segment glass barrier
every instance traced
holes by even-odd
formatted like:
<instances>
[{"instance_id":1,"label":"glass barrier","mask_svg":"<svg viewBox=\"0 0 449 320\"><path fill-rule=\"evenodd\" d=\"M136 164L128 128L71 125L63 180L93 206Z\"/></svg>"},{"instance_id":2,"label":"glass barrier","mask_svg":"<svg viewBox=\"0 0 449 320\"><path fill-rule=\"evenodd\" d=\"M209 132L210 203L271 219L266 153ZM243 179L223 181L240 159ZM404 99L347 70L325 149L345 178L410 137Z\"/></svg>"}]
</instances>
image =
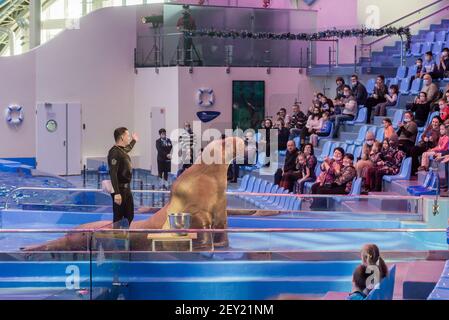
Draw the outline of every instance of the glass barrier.
<instances>
[{"instance_id":1,"label":"glass barrier","mask_svg":"<svg viewBox=\"0 0 449 320\"><path fill-rule=\"evenodd\" d=\"M229 228L224 230L212 229L174 229L170 230L150 229L128 229L126 223L106 226L115 229L20 230L0 229L0 299L83 299L188 299L223 298L265 299L275 295L288 292L311 294L324 294L329 291L349 291L351 287L351 273L360 261L360 248L366 243L376 243L381 250L383 257L391 267L394 263L421 260L447 260L449 255L446 229L406 229L330 228L324 229L290 228ZM266 284L267 296L260 296L258 285ZM319 277L324 277L330 281L314 283ZM313 282L313 286L301 286L306 282ZM227 235L228 243L224 242L223 234ZM213 245L212 238L218 244L226 246ZM299 287L304 292L295 292Z\"/></svg>"},{"instance_id":2,"label":"glass barrier","mask_svg":"<svg viewBox=\"0 0 449 320\"><path fill-rule=\"evenodd\" d=\"M246 187L226 192L228 215L266 215L276 216L280 218L315 216L318 212L321 218L334 218L354 215L361 219L366 218L372 219L375 214L378 218L399 217L415 220L422 217L423 211L423 198L412 196L380 195L370 196L348 195L292 194L282 188L271 187L268 181L258 180L249 182ZM112 198L107 192L97 189L22 187L14 190L5 197L5 209L10 210L44 211L79 212L99 213L112 213ZM136 211L150 214L165 206L170 200L171 192L162 190L132 190ZM271 190L264 193L239 191L244 189L253 190Z\"/></svg>"}]
</instances>

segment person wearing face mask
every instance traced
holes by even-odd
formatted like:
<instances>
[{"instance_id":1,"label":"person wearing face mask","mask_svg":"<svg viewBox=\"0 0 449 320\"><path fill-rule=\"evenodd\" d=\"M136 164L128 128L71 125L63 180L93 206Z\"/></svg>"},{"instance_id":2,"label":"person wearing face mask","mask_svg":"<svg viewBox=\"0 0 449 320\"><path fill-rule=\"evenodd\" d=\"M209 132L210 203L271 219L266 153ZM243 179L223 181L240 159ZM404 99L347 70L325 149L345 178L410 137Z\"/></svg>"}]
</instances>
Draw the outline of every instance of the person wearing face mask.
<instances>
[{"instance_id":1,"label":"person wearing face mask","mask_svg":"<svg viewBox=\"0 0 449 320\"><path fill-rule=\"evenodd\" d=\"M419 170L428 171L429 167L430 158L434 158L432 157L436 154L438 154L448 150L449 148L449 138L446 133L446 126L442 123L439 128L440 132L440 136L438 142L438 143L435 147L428 150L422 154L421 165L418 169Z\"/></svg>"},{"instance_id":2,"label":"person wearing face mask","mask_svg":"<svg viewBox=\"0 0 449 320\"><path fill-rule=\"evenodd\" d=\"M350 121L354 119L357 114L358 108L357 103L353 95L349 86L345 85L344 88L344 93L345 97L341 99L341 103L343 103L344 107L341 114L331 116L330 120L335 123L335 127L334 134L333 138L338 138L339 129L341 124L346 121Z\"/></svg>"},{"instance_id":3,"label":"person wearing face mask","mask_svg":"<svg viewBox=\"0 0 449 320\"><path fill-rule=\"evenodd\" d=\"M374 133L372 131L368 131L365 138L365 142L362 148L362 151L360 160L356 163L355 167L357 172L357 176L361 176L362 171L366 168L372 165L372 164L369 158L372 148L375 142L376 142Z\"/></svg>"},{"instance_id":4,"label":"person wearing face mask","mask_svg":"<svg viewBox=\"0 0 449 320\"><path fill-rule=\"evenodd\" d=\"M399 149L403 151L408 155L409 155L410 150L415 144L416 139L418 131L418 127L414 119L413 113L409 111L404 113L403 122L399 123L398 126L397 137L398 135L398 145Z\"/></svg>"},{"instance_id":5,"label":"person wearing face mask","mask_svg":"<svg viewBox=\"0 0 449 320\"><path fill-rule=\"evenodd\" d=\"M425 53L425 60L423 66L423 74L430 74L431 76L435 76L437 72L438 68L433 58L433 53L430 51L429 51Z\"/></svg>"},{"instance_id":6,"label":"person wearing face mask","mask_svg":"<svg viewBox=\"0 0 449 320\"><path fill-rule=\"evenodd\" d=\"M416 72L414 76L413 75L411 80L412 81L416 78L420 78L424 75L423 68L423 60L420 58L418 58L415 63L416 67Z\"/></svg>"},{"instance_id":7,"label":"person wearing face mask","mask_svg":"<svg viewBox=\"0 0 449 320\"><path fill-rule=\"evenodd\" d=\"M416 100L413 104L409 105L406 106L406 109L410 111L414 112L414 116L416 124L420 127L422 127L426 124L430 111L430 104L427 100L427 96L426 92L420 92Z\"/></svg>"},{"instance_id":8,"label":"person wearing face mask","mask_svg":"<svg viewBox=\"0 0 449 320\"><path fill-rule=\"evenodd\" d=\"M325 183L321 185L314 184L312 187L312 194L324 194L341 195L348 194L352 188L352 184L353 180L356 176L356 170L353 165L354 158L353 154L344 154L344 155L341 161L341 165L335 165L333 169L331 166L329 170L333 170L333 180L329 182ZM327 208L327 198L314 198L310 208L316 210L322 210ZM325 166L330 164L324 162Z\"/></svg>"},{"instance_id":9,"label":"person wearing face mask","mask_svg":"<svg viewBox=\"0 0 449 320\"><path fill-rule=\"evenodd\" d=\"M422 154L430 149L435 147L439 140L440 134L440 129L441 119L438 117L434 117L431 122L431 123L425 130L422 135L420 140L417 145L412 147L410 150L410 155L412 159L412 175L416 175L419 165L419 158Z\"/></svg>"},{"instance_id":10,"label":"person wearing face mask","mask_svg":"<svg viewBox=\"0 0 449 320\"><path fill-rule=\"evenodd\" d=\"M358 105L365 105L368 95L366 88L363 84L359 82L358 76L354 73L351 77L351 89L353 94L356 99Z\"/></svg>"},{"instance_id":11,"label":"person wearing face mask","mask_svg":"<svg viewBox=\"0 0 449 320\"><path fill-rule=\"evenodd\" d=\"M138 136L134 133L130 136L128 129L124 127L119 127L114 132L115 145L108 151L108 157L109 173L113 190L110 190L113 201L113 222L115 223L123 219L127 219L130 225L134 216L134 207L133 198L130 185L132 178L132 168L131 159L128 153L131 151L138 140Z\"/></svg>"},{"instance_id":12,"label":"person wearing face mask","mask_svg":"<svg viewBox=\"0 0 449 320\"><path fill-rule=\"evenodd\" d=\"M371 177L369 189L371 191L379 192L382 191L382 186L383 176L388 175L394 175L398 174L402 163L406 156L404 152L398 149L398 147L396 139L392 139L388 141L389 146L387 150L382 152L382 160L378 162L376 166L368 169L368 173L367 174Z\"/></svg>"},{"instance_id":13,"label":"person wearing face mask","mask_svg":"<svg viewBox=\"0 0 449 320\"><path fill-rule=\"evenodd\" d=\"M436 84L432 82L432 77L428 74L427 74L423 76L423 86L421 90L421 92L425 92L426 94L426 102L427 102L431 105L435 104L438 100L440 96L439 88Z\"/></svg>"},{"instance_id":14,"label":"person wearing face mask","mask_svg":"<svg viewBox=\"0 0 449 320\"><path fill-rule=\"evenodd\" d=\"M449 48L444 48L442 51L438 68L438 78L449 78Z\"/></svg>"},{"instance_id":15,"label":"person wearing face mask","mask_svg":"<svg viewBox=\"0 0 449 320\"><path fill-rule=\"evenodd\" d=\"M160 138L156 140L157 157L158 167L158 175L160 179L168 180L168 174L171 169L171 159L172 143L170 139L166 135L166 130L162 128L159 131Z\"/></svg>"},{"instance_id":16,"label":"person wearing face mask","mask_svg":"<svg viewBox=\"0 0 449 320\"><path fill-rule=\"evenodd\" d=\"M377 104L382 103L386 101L385 95L387 95L388 91L386 86L385 83L385 77L382 75L378 75L376 79L374 90L372 94L367 100L365 104L365 106L367 109L367 124L371 123L372 110Z\"/></svg>"}]
</instances>

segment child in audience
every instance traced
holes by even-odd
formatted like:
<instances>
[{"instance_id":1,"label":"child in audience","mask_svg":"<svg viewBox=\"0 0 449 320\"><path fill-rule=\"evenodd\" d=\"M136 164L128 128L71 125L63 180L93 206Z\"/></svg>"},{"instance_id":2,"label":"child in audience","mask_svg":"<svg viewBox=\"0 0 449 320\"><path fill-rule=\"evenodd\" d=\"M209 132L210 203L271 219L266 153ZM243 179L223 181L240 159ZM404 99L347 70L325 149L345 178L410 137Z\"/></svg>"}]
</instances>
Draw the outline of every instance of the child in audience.
<instances>
[{"instance_id":1,"label":"child in audience","mask_svg":"<svg viewBox=\"0 0 449 320\"><path fill-rule=\"evenodd\" d=\"M389 94L385 94L384 98L385 97L386 101L378 104L375 107L375 116L386 116L386 113L387 107L394 106L396 105L398 98L399 87L396 85L391 85L389 88Z\"/></svg>"},{"instance_id":2,"label":"child in audience","mask_svg":"<svg viewBox=\"0 0 449 320\"><path fill-rule=\"evenodd\" d=\"M423 70L423 60L420 58L419 57L416 61L416 67L417 67L415 76L411 78L413 79L412 80L415 78L421 78L423 74L422 72Z\"/></svg>"},{"instance_id":3,"label":"child in audience","mask_svg":"<svg viewBox=\"0 0 449 320\"><path fill-rule=\"evenodd\" d=\"M308 181L311 176L311 172L309 167L307 165L307 159L306 155L302 152L298 154L296 162L297 178L296 182L295 183L295 193L302 194L303 192L303 188L304 182Z\"/></svg>"},{"instance_id":4,"label":"child in audience","mask_svg":"<svg viewBox=\"0 0 449 320\"><path fill-rule=\"evenodd\" d=\"M446 103L445 99L440 99L439 102L439 113L440 117L444 123L445 125L449 124L449 103Z\"/></svg>"},{"instance_id":5,"label":"child in audience","mask_svg":"<svg viewBox=\"0 0 449 320\"><path fill-rule=\"evenodd\" d=\"M397 134L393 127L392 122L390 118L384 118L383 121L384 131L384 135L383 139L391 139L394 135L397 139Z\"/></svg>"},{"instance_id":6,"label":"child in audience","mask_svg":"<svg viewBox=\"0 0 449 320\"><path fill-rule=\"evenodd\" d=\"M321 123L322 121L321 128L310 136L310 143L315 147L319 146L318 145L318 137L326 137L330 135L332 126L332 122L330 120L330 115L327 111L322 114Z\"/></svg>"},{"instance_id":7,"label":"child in audience","mask_svg":"<svg viewBox=\"0 0 449 320\"><path fill-rule=\"evenodd\" d=\"M433 78L435 74L434 74L437 70L438 67L437 66L433 58L433 54L431 51L427 51L425 55L425 61L423 65L422 76L425 74L430 74Z\"/></svg>"},{"instance_id":8,"label":"child in audience","mask_svg":"<svg viewBox=\"0 0 449 320\"><path fill-rule=\"evenodd\" d=\"M367 244L362 247L361 256L362 264L367 267L374 266L378 267L378 271L379 279L374 279L376 283L371 283L365 292L367 295L371 289L372 290L375 285L385 278L388 274L388 268L382 257L380 255L380 251L377 245L373 244ZM370 273L372 272L367 272Z\"/></svg>"},{"instance_id":9,"label":"child in audience","mask_svg":"<svg viewBox=\"0 0 449 320\"><path fill-rule=\"evenodd\" d=\"M429 167L429 158L434 156L434 155L445 151L448 150L449 146L449 137L447 134L446 126L442 123L439 128L440 132L440 136L438 141L438 145L435 147L430 149L422 154L421 162L421 166L417 169L420 171L428 171Z\"/></svg>"},{"instance_id":10,"label":"child in audience","mask_svg":"<svg viewBox=\"0 0 449 320\"><path fill-rule=\"evenodd\" d=\"M364 265L360 265L354 270L353 274L352 283L352 291L346 299L347 300L365 300L367 296L364 292L366 289L366 284L368 280L369 274L368 272L367 274L367 267Z\"/></svg>"}]
</instances>

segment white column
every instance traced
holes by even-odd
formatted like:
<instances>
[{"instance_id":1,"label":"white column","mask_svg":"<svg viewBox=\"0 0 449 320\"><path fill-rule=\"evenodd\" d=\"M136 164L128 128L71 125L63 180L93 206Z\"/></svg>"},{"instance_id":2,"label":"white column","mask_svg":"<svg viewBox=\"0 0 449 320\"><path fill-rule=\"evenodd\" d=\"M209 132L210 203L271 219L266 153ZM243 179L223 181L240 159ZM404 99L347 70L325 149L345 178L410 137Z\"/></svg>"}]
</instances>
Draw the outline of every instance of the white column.
<instances>
[{"instance_id":1,"label":"white column","mask_svg":"<svg viewBox=\"0 0 449 320\"><path fill-rule=\"evenodd\" d=\"M30 49L40 45L41 41L41 0L32 0L34 1L30 1Z\"/></svg>"}]
</instances>

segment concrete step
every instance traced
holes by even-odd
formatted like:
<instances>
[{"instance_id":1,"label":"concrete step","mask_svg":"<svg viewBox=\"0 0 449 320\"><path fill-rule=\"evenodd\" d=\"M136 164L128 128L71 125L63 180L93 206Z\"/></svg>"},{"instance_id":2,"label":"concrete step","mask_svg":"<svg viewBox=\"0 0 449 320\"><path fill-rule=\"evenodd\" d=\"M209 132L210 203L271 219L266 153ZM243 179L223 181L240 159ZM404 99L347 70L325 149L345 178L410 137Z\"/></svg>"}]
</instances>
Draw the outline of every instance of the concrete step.
<instances>
[{"instance_id":1,"label":"concrete step","mask_svg":"<svg viewBox=\"0 0 449 320\"><path fill-rule=\"evenodd\" d=\"M405 214L411 214L417 212L417 208L415 206L418 204L413 200L399 199L375 198L370 199L370 204L378 208L378 210L386 212L394 212L396 213L401 212ZM369 195L376 196L385 196L385 191L383 192L370 192ZM398 189L393 191L388 191L388 194L395 195L405 195L398 192Z\"/></svg>"}]
</instances>

